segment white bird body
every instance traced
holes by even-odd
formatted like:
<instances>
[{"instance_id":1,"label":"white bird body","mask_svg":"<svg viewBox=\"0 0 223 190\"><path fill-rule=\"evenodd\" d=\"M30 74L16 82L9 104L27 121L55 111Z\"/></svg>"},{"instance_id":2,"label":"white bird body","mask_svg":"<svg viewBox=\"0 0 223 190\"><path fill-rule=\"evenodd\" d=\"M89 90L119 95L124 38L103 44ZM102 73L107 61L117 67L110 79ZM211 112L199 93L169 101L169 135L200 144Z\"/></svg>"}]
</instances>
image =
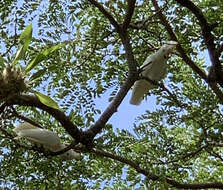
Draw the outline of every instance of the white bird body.
<instances>
[{"instance_id":1,"label":"white bird body","mask_svg":"<svg viewBox=\"0 0 223 190\"><path fill-rule=\"evenodd\" d=\"M152 80L157 81L158 81L164 78L167 72L167 66L166 61L167 63L168 56L173 50L177 44L177 42L171 41L168 43L170 44L166 44L161 47L158 51L148 57L147 57L142 66L143 70L141 74L143 75L141 76L147 77ZM138 80L140 81L136 81L133 87L132 95L131 97L130 104L136 105L140 105L144 95L148 94L149 90L155 87L156 86L150 83L146 80Z\"/></svg>"},{"instance_id":2,"label":"white bird body","mask_svg":"<svg viewBox=\"0 0 223 190\"><path fill-rule=\"evenodd\" d=\"M34 143L41 144L46 148L52 151L52 152L56 152L61 150L65 148L66 146L63 144L61 144L59 136L55 133L46 129L43 129L35 126L28 123L23 123L18 126L19 127L14 128L14 132L18 135L16 138L16 139L24 137L25 138L30 141ZM73 150L70 149L70 150L62 154L61 155L62 159L65 160L69 160L74 159L78 160L81 159L81 155Z\"/></svg>"}]
</instances>

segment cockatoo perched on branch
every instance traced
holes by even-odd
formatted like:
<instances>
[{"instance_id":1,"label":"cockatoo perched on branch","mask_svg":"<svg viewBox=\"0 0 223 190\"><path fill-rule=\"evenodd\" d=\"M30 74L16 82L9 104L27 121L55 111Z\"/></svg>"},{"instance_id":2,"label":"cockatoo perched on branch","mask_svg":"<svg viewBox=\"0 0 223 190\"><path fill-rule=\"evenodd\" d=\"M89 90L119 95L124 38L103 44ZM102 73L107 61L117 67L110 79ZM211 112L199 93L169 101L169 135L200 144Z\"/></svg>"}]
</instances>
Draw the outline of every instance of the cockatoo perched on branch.
<instances>
[{"instance_id":1,"label":"cockatoo perched on branch","mask_svg":"<svg viewBox=\"0 0 223 190\"><path fill-rule=\"evenodd\" d=\"M167 70L167 64L166 64L168 57L169 54L172 53L177 44L177 42L173 41L168 41L166 44L161 47L158 51L146 58L141 68L142 68L142 76L147 77L152 80L157 81L158 81L164 78L166 74ZM145 80L138 80L140 81L136 81L133 87L132 95L131 97L130 104L136 105L140 105L144 95L148 93L150 89L154 88L156 86L152 84Z\"/></svg>"},{"instance_id":2,"label":"cockatoo perched on branch","mask_svg":"<svg viewBox=\"0 0 223 190\"><path fill-rule=\"evenodd\" d=\"M37 127L28 123L23 123L19 125L13 130L18 136L15 138L21 138L23 137L30 141L34 143L40 144L47 148L53 152L56 152L61 150L65 148L66 146L63 144L61 144L59 136L55 133L51 131ZM81 159L81 155L73 150L70 150L60 155L61 156L63 160L70 160L74 159L79 160Z\"/></svg>"}]
</instances>

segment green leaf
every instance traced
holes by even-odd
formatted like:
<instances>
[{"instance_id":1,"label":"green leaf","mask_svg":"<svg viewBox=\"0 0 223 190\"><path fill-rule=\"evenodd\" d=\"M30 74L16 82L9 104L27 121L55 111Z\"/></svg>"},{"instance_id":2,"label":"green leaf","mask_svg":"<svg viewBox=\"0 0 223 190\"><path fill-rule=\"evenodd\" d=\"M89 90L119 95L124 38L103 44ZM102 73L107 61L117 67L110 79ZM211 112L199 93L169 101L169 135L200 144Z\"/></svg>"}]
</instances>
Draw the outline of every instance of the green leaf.
<instances>
[{"instance_id":1,"label":"green leaf","mask_svg":"<svg viewBox=\"0 0 223 190\"><path fill-rule=\"evenodd\" d=\"M35 92L36 97L37 96L41 103L42 103L48 106L49 107L56 109L59 109L59 107L57 103L51 98L39 92Z\"/></svg>"},{"instance_id":2,"label":"green leaf","mask_svg":"<svg viewBox=\"0 0 223 190\"><path fill-rule=\"evenodd\" d=\"M20 37L20 41L22 44L26 44L26 43L31 41L32 37L32 24L30 24L30 26L29 24L21 34Z\"/></svg>"},{"instance_id":3,"label":"green leaf","mask_svg":"<svg viewBox=\"0 0 223 190\"><path fill-rule=\"evenodd\" d=\"M37 79L43 75L46 71L46 69L42 69L38 71L31 76L30 81L33 81Z\"/></svg>"},{"instance_id":4,"label":"green leaf","mask_svg":"<svg viewBox=\"0 0 223 190\"><path fill-rule=\"evenodd\" d=\"M15 57L12 63L12 65L16 65L18 61L19 60L23 58L25 54L26 50L27 50L32 38L32 24L31 24L27 26L25 30L21 33L20 38L20 42L22 45L17 52Z\"/></svg>"},{"instance_id":5,"label":"green leaf","mask_svg":"<svg viewBox=\"0 0 223 190\"><path fill-rule=\"evenodd\" d=\"M47 57L48 56L54 52L59 49L64 45L62 44L58 44L56 45L44 50L38 54L35 58L31 60L29 64L27 65L26 70L25 68L26 73L30 71L32 69L38 64L42 61L46 59Z\"/></svg>"},{"instance_id":6,"label":"green leaf","mask_svg":"<svg viewBox=\"0 0 223 190\"><path fill-rule=\"evenodd\" d=\"M0 65L3 66L5 61L3 57L0 55Z\"/></svg>"},{"instance_id":7,"label":"green leaf","mask_svg":"<svg viewBox=\"0 0 223 190\"><path fill-rule=\"evenodd\" d=\"M24 46L21 46L19 50L18 50L14 59L12 63L12 65L16 65L16 64L18 61L19 60L24 56L25 52Z\"/></svg>"}]
</instances>

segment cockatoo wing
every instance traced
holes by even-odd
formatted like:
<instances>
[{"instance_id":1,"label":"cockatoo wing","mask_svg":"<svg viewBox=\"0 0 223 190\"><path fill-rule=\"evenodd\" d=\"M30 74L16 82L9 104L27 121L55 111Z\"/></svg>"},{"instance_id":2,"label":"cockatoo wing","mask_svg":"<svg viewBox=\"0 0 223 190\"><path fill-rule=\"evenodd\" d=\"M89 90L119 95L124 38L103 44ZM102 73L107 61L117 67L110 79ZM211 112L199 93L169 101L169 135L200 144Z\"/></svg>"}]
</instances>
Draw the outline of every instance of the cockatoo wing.
<instances>
[{"instance_id":1,"label":"cockatoo wing","mask_svg":"<svg viewBox=\"0 0 223 190\"><path fill-rule=\"evenodd\" d=\"M133 87L132 94L130 101L130 104L136 105L140 105L141 102L144 96L144 95L148 93L150 89L154 88L154 85L145 80L138 80L140 81L136 81ZM143 70L142 74L143 76L147 76L147 78L150 73L154 66L154 58L153 60L154 55L149 55L151 56L147 57L142 66Z\"/></svg>"},{"instance_id":2,"label":"cockatoo wing","mask_svg":"<svg viewBox=\"0 0 223 190\"><path fill-rule=\"evenodd\" d=\"M61 144L59 136L55 133L46 129L39 128L28 123L22 123L24 124L20 124L18 127L14 128L14 133L15 131L19 138L21 138L23 137L32 142L36 143L41 144L46 148L50 149L52 152L56 152L61 150L65 148L65 145ZM81 158L81 154L76 152L72 149L62 154L61 157L64 160L69 160L73 159L80 160Z\"/></svg>"},{"instance_id":3,"label":"cockatoo wing","mask_svg":"<svg viewBox=\"0 0 223 190\"><path fill-rule=\"evenodd\" d=\"M57 134L51 131L45 129L39 128L28 123L24 123L26 124L22 124L15 128L14 131L17 133L18 137L23 137L35 143L41 144L53 151L57 151L59 150L61 145L60 140L60 139Z\"/></svg>"},{"instance_id":4,"label":"cockatoo wing","mask_svg":"<svg viewBox=\"0 0 223 190\"><path fill-rule=\"evenodd\" d=\"M17 133L22 130L31 129L36 129L37 127L26 122L24 123L19 124L16 128L13 129L13 131Z\"/></svg>"},{"instance_id":5,"label":"cockatoo wing","mask_svg":"<svg viewBox=\"0 0 223 190\"><path fill-rule=\"evenodd\" d=\"M151 55L147 57L142 66L143 70L142 72L142 76L148 77L150 79L156 81L158 81L165 77L167 68L166 62L168 58L168 56L173 50L177 44L177 42L173 41L169 41L168 44L163 45L158 51ZM130 100L130 104L136 105L140 104L143 98L143 96L149 92L149 90L155 87L154 85L145 80L139 80L141 81L136 81L133 87L132 95Z\"/></svg>"},{"instance_id":6,"label":"cockatoo wing","mask_svg":"<svg viewBox=\"0 0 223 190\"><path fill-rule=\"evenodd\" d=\"M149 91L151 89L155 86L153 85L147 81L145 80L139 80L141 81L136 81L133 88L132 95L130 100L130 104L136 105L140 105L141 102L144 96L145 93L146 95Z\"/></svg>"}]
</instances>

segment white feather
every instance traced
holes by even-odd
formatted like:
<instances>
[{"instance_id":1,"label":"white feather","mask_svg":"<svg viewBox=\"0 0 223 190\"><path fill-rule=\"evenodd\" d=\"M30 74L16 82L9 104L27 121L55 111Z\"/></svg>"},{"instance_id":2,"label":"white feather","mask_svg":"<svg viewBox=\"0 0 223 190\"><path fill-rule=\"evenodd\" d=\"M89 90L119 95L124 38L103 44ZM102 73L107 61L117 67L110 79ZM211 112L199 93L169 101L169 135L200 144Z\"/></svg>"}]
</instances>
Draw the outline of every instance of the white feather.
<instances>
[{"instance_id":1,"label":"white feather","mask_svg":"<svg viewBox=\"0 0 223 190\"><path fill-rule=\"evenodd\" d=\"M167 63L168 56L173 50L177 44L176 42L172 41L168 42L170 43L164 45L156 52L148 57L147 58L144 62L142 66L143 69L142 76L147 77L152 80L158 81L164 78L166 74L167 70L167 66L166 61ZM133 87L132 95L131 97L130 104L136 105L140 105L141 102L145 94L148 94L149 90L155 87L154 85L145 80L138 80L140 81L136 81Z\"/></svg>"},{"instance_id":2,"label":"white feather","mask_svg":"<svg viewBox=\"0 0 223 190\"><path fill-rule=\"evenodd\" d=\"M65 148L65 145L61 144L59 136L55 133L51 131L45 129L39 128L28 123L22 123L24 124L20 124L18 127L14 128L14 133L15 131L18 136L17 139L23 137L30 141L34 143L38 143L39 144L44 145L44 147L49 149L54 152L56 152ZM80 153L78 153L72 150L70 150L61 155L62 159L66 160L77 159L79 160L81 157Z\"/></svg>"},{"instance_id":3,"label":"white feather","mask_svg":"<svg viewBox=\"0 0 223 190\"><path fill-rule=\"evenodd\" d=\"M74 159L79 160L82 158L80 153L75 152L74 150L70 149L70 150L62 154L61 153L61 158L64 160L70 160ZM66 146L62 144L60 145L62 145L61 148L62 149L64 149Z\"/></svg>"}]
</instances>

